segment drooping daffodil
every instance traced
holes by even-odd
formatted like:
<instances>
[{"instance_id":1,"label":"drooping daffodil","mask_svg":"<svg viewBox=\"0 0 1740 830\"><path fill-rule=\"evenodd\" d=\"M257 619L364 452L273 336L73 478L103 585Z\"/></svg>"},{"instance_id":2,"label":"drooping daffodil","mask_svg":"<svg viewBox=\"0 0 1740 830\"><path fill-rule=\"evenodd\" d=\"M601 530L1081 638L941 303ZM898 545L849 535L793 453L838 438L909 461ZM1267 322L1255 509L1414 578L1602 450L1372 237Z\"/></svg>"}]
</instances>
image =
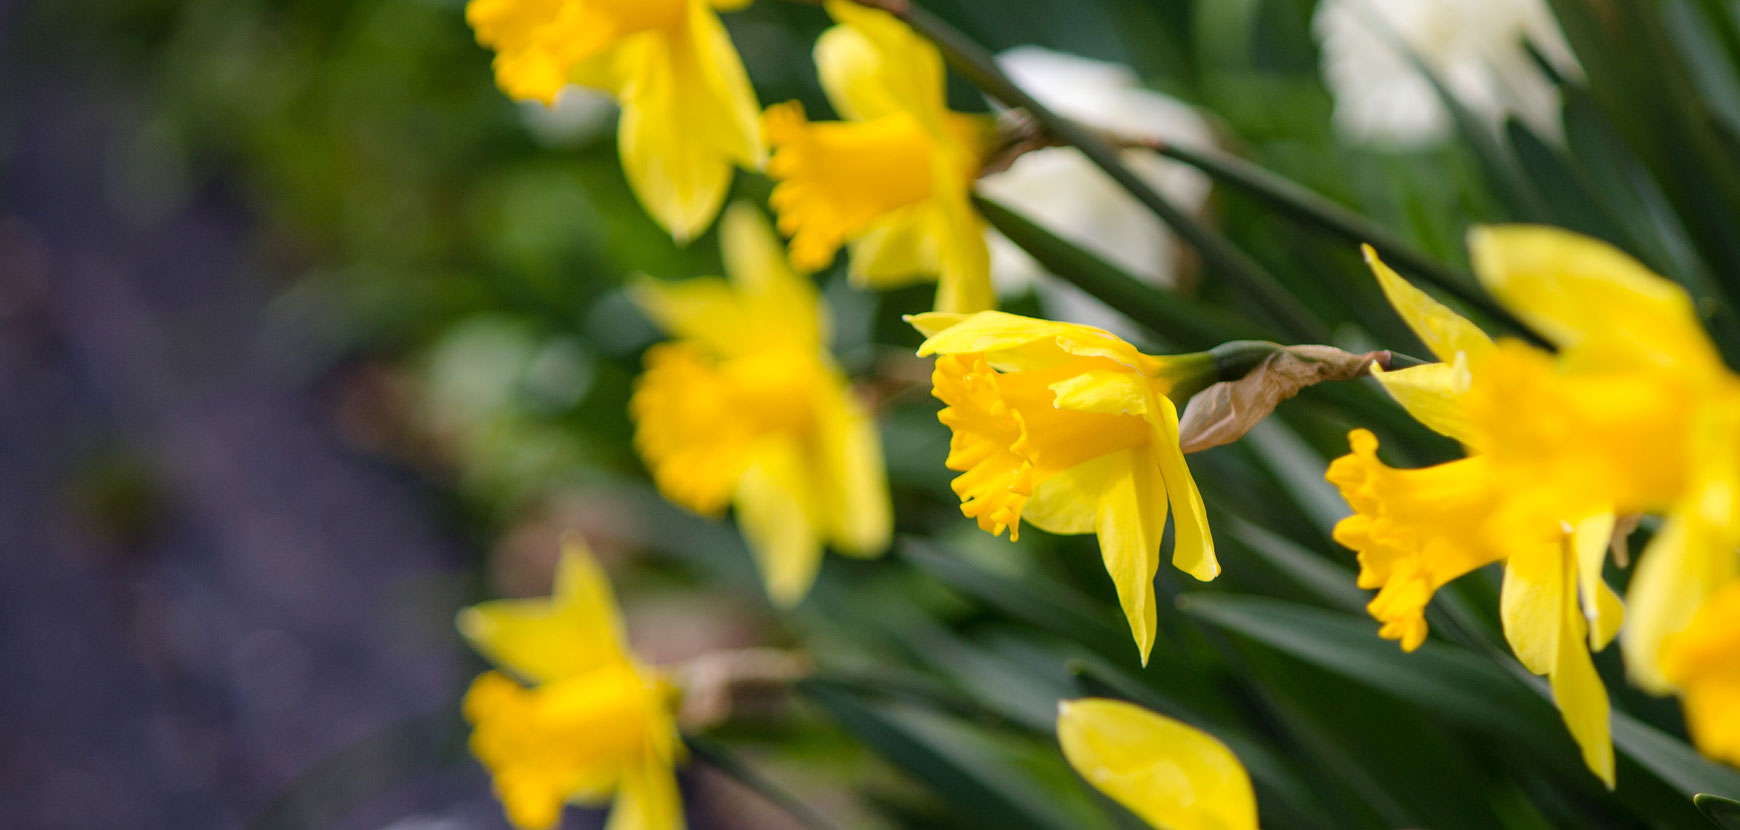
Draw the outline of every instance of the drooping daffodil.
<instances>
[{"instance_id":1,"label":"drooping daffodil","mask_svg":"<svg viewBox=\"0 0 1740 830\"><path fill-rule=\"evenodd\" d=\"M1058 739L1068 763L1095 788L1128 809L1157 830L1255 830L1258 826L1257 804L1248 772L1229 748L1208 733L1127 702L1093 698L1060 702L1057 724Z\"/></svg>"},{"instance_id":2,"label":"drooping daffodil","mask_svg":"<svg viewBox=\"0 0 1740 830\"><path fill-rule=\"evenodd\" d=\"M1605 243L1550 228L1508 226L1479 229L1470 236L1472 258L1482 283L1503 305L1556 346L1556 354L1518 341L1492 341L1471 324L1410 286L1367 251L1385 293L1441 363L1374 375L1419 422L1464 443L1468 458L1418 470L1393 470L1376 459L1376 438L1361 430L1352 434L1353 453L1333 463L1328 474L1356 511L1336 528L1336 538L1360 553L1362 587L1380 589L1369 610L1411 651L1425 639L1424 608L1435 590L1456 577L1495 561L1507 563L1501 611L1508 641L1526 667L1551 677L1555 699L1591 770L1613 785L1608 699L1584 646L1600 650L1618 633L1621 603L1600 577L1618 515L1665 511L1670 519L1645 552L1632 586L1625 655L1634 681L1662 692L1672 688L1660 675L1660 642L1686 625L1703 599L1735 571L1736 475L1735 431L1715 428L1734 417L1736 386L1700 327L1689 297L1679 288Z\"/></svg>"},{"instance_id":3,"label":"drooping daffodil","mask_svg":"<svg viewBox=\"0 0 1740 830\"><path fill-rule=\"evenodd\" d=\"M706 278L673 283L641 278L631 286L631 297L651 319L678 339L649 348L630 405L637 447L661 492L672 502L703 515L718 515L734 504L738 522L757 560L771 599L787 607L804 598L816 577L825 544L851 556L875 556L886 548L893 525L877 425L827 352L827 312L812 283L790 269L777 237L757 210L741 203L728 209L720 229L728 279Z\"/></svg>"},{"instance_id":4,"label":"drooping daffodil","mask_svg":"<svg viewBox=\"0 0 1740 830\"><path fill-rule=\"evenodd\" d=\"M490 772L496 793L511 823L522 830L546 830L558 826L566 803L596 806L614 802L609 826L618 830L682 830L685 824L674 768L684 755L675 721L675 692L661 673L639 663L625 645L619 613L607 579L581 541L565 542L550 598L487 601L460 611L457 627L476 650L498 667L477 677L464 698L463 713L472 726L471 751Z\"/></svg>"},{"instance_id":5,"label":"drooping daffodil","mask_svg":"<svg viewBox=\"0 0 1740 830\"><path fill-rule=\"evenodd\" d=\"M851 279L863 286L891 286L934 278L939 284L935 308L945 312L971 312L994 307L984 223L971 206L971 190L985 158L994 123L988 116L953 113L946 106L943 62L936 48L890 14L841 0L829 0L825 7L839 24L822 34L814 56L830 103L844 121L810 122L796 101L770 107L762 118L773 152L766 172L777 182L771 196L780 230L791 237L790 255L797 268L814 271L829 265L842 245L849 246Z\"/></svg>"},{"instance_id":6,"label":"drooping daffodil","mask_svg":"<svg viewBox=\"0 0 1740 830\"><path fill-rule=\"evenodd\" d=\"M1214 370L1208 352L1178 357L1150 357L1102 329L988 311L970 315L930 313L907 318L926 337L917 354L936 357L932 393L946 405L938 418L953 431L946 467L961 473L951 485L962 502L962 512L988 532L1017 538L1022 520L1055 534L1097 534L1104 560L1144 663L1151 651L1158 623L1153 581L1160 561L1160 546L1170 506L1175 530L1172 564L1200 580L1212 580L1219 572L1203 502L1180 449L1177 406L1170 396Z\"/></svg>"},{"instance_id":7,"label":"drooping daffodil","mask_svg":"<svg viewBox=\"0 0 1740 830\"><path fill-rule=\"evenodd\" d=\"M568 84L609 92L623 108L618 130L619 153L628 182L644 208L681 242L704 232L720 210L735 165L760 168L766 155L759 124L759 105L739 57L716 11L744 7L749 0L470 0L465 14L480 43L496 52L494 67L498 86L512 98L552 104Z\"/></svg>"}]
</instances>

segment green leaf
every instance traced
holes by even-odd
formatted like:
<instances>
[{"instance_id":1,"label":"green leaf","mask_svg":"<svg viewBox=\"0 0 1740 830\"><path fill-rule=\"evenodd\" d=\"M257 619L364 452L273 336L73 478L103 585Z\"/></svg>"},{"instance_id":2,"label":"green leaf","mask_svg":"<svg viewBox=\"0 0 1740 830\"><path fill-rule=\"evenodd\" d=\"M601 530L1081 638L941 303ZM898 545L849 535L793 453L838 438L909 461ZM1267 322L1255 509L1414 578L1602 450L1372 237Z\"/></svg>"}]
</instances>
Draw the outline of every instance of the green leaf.
<instances>
[{"instance_id":1,"label":"green leaf","mask_svg":"<svg viewBox=\"0 0 1740 830\"><path fill-rule=\"evenodd\" d=\"M1575 749L1550 705L1517 683L1496 665L1464 650L1430 641L1412 655L1376 635L1376 624L1368 619L1268 599L1202 594L1190 596L1183 607L1187 613L1434 712L1461 727L1502 736L1523 744L1577 757Z\"/></svg>"},{"instance_id":2,"label":"green leaf","mask_svg":"<svg viewBox=\"0 0 1740 830\"><path fill-rule=\"evenodd\" d=\"M1074 285L1161 336L1166 342L1188 350L1206 349L1228 340L1254 338L1265 334L1261 329L1212 305L1167 291L1142 281L1096 255L1061 238L1023 216L989 199L974 197L977 208L990 224L1053 274Z\"/></svg>"},{"instance_id":3,"label":"green leaf","mask_svg":"<svg viewBox=\"0 0 1740 830\"><path fill-rule=\"evenodd\" d=\"M1700 793L1693 796L1693 802L1715 826L1724 830L1740 830L1740 802L1727 798L1706 793Z\"/></svg>"},{"instance_id":4,"label":"green leaf","mask_svg":"<svg viewBox=\"0 0 1740 830\"><path fill-rule=\"evenodd\" d=\"M958 557L948 555L919 539L908 537L901 540L898 546L901 556L928 574L961 593L981 601L1012 617L1022 620L1036 627L1082 643L1095 644L1128 640L1128 632L1115 612L1048 580L1014 578L988 572Z\"/></svg>"},{"instance_id":5,"label":"green leaf","mask_svg":"<svg viewBox=\"0 0 1740 830\"><path fill-rule=\"evenodd\" d=\"M836 684L805 681L798 688L827 711L840 726L939 796L949 805L984 826L1005 827L1017 830L1063 830L1080 826L1054 807L1032 782L999 761L1003 754L994 750L980 734L935 713L900 704L871 702Z\"/></svg>"},{"instance_id":6,"label":"green leaf","mask_svg":"<svg viewBox=\"0 0 1740 830\"><path fill-rule=\"evenodd\" d=\"M1686 796L1715 791L1740 793L1740 773L1705 759L1687 744L1623 712L1615 711L1613 715L1612 734L1616 748L1656 775L1664 782Z\"/></svg>"}]
</instances>

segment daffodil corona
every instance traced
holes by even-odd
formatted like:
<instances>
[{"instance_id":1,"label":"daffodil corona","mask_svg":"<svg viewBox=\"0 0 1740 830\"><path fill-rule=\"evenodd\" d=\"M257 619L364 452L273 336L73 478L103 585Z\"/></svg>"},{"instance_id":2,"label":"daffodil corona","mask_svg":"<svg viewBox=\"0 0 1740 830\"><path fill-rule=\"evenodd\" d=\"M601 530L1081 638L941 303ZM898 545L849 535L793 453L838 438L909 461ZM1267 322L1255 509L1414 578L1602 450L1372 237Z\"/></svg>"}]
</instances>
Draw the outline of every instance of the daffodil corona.
<instances>
[{"instance_id":1,"label":"daffodil corona","mask_svg":"<svg viewBox=\"0 0 1740 830\"><path fill-rule=\"evenodd\" d=\"M662 493L676 504L705 515L717 515L731 504L760 566L771 599L784 606L802 600L817 575L824 542L849 555L874 556L886 548L892 522L880 442L875 423L826 352L826 313L811 282L790 270L777 238L754 208L736 204L722 221L722 242L729 281L713 278L666 284L646 278L632 287L637 305L679 340L650 348L630 405L636 428L635 443Z\"/></svg>"},{"instance_id":2,"label":"daffodil corona","mask_svg":"<svg viewBox=\"0 0 1740 830\"><path fill-rule=\"evenodd\" d=\"M546 599L488 601L461 611L457 627L478 652L500 668L478 676L464 698L464 717L472 724L471 751L490 771L496 792L512 825L523 830L544 830L558 826L564 804L602 805L614 801L610 826L624 830L681 830L686 825L673 770L683 753L674 718L675 693L660 673L640 664L626 648L616 605L604 574L581 542L566 543L556 572L553 596Z\"/></svg>"},{"instance_id":3,"label":"daffodil corona","mask_svg":"<svg viewBox=\"0 0 1740 830\"><path fill-rule=\"evenodd\" d=\"M1104 699L1086 699L1060 702L1057 724L1058 739L1068 763L1089 783L1158 830L1255 830L1258 826L1257 804L1248 772L1229 748L1208 733L1126 702Z\"/></svg>"},{"instance_id":4,"label":"daffodil corona","mask_svg":"<svg viewBox=\"0 0 1740 830\"><path fill-rule=\"evenodd\" d=\"M762 118L773 153L767 172L777 182L770 200L779 216L779 228L791 237L792 262L804 271L826 268L842 245L850 245L850 275L860 285L888 286L926 279L938 279L937 310L953 312L974 312L994 305L983 222L972 209L970 196L991 135L992 123L988 117L953 113L946 108L943 61L935 48L891 15L841 0L829 0L826 8L839 24L821 36L814 53L831 106L847 121L810 122L796 101L770 107Z\"/></svg>"},{"instance_id":5,"label":"daffodil corona","mask_svg":"<svg viewBox=\"0 0 1740 830\"><path fill-rule=\"evenodd\" d=\"M626 177L643 207L681 242L703 232L719 211L735 165L760 167L765 154L758 122L759 106L740 59L715 10L743 7L749 0L470 0L466 15L480 43L496 51L494 65L498 86L514 99L552 103L564 86L571 84L608 91L623 107L617 141Z\"/></svg>"},{"instance_id":6,"label":"daffodil corona","mask_svg":"<svg viewBox=\"0 0 1740 830\"><path fill-rule=\"evenodd\" d=\"M933 377L934 395L947 405L938 416L953 432L946 466L961 473L951 485L962 501L962 512L988 532L1017 538L1022 520L1055 534L1095 534L1144 663L1152 647L1157 625L1154 584L1169 505L1175 528L1173 565L1203 581L1219 574L1203 502L1180 449L1177 408L1170 396L1178 383L1214 371L1207 353L1174 358L1148 356L1102 329L993 312L970 315L931 313L907 318L927 337L918 355L938 355Z\"/></svg>"}]
</instances>

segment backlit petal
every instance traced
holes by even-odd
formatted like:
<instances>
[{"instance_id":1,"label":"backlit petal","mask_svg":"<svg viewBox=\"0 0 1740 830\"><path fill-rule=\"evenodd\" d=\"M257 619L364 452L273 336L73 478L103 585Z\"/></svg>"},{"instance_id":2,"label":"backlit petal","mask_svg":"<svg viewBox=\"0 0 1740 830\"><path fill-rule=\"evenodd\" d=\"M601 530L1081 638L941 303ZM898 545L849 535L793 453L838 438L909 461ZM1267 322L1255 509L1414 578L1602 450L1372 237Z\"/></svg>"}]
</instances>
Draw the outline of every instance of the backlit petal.
<instances>
[{"instance_id":1,"label":"backlit petal","mask_svg":"<svg viewBox=\"0 0 1740 830\"><path fill-rule=\"evenodd\" d=\"M1453 362L1458 353L1466 353L1471 360L1480 357L1492 344L1491 339L1475 325L1413 286L1379 259L1374 249L1368 245L1361 248L1367 263L1374 273L1391 304L1426 346L1443 362Z\"/></svg>"},{"instance_id":2,"label":"backlit petal","mask_svg":"<svg viewBox=\"0 0 1740 830\"><path fill-rule=\"evenodd\" d=\"M564 543L556 574L552 596L547 598L498 600L480 603L459 612L457 627L476 650L491 661L526 680L542 683L578 676L599 667L628 659L622 641L619 613L607 578L582 541L573 537Z\"/></svg>"},{"instance_id":3,"label":"backlit petal","mask_svg":"<svg viewBox=\"0 0 1740 830\"><path fill-rule=\"evenodd\" d=\"M1567 353L1567 358L1577 365L1606 368L1689 367L1699 371L1714 370L1721 365L1686 290L1653 272L1625 253L1604 242L1555 228L1512 225L1477 228L1469 234L1469 245L1476 272L1487 289L1517 315Z\"/></svg>"},{"instance_id":4,"label":"backlit petal","mask_svg":"<svg viewBox=\"0 0 1740 830\"><path fill-rule=\"evenodd\" d=\"M1469 424L1465 398L1471 381L1466 354L1458 352L1452 362L1428 364L1386 372L1374 364L1370 369L1371 375L1413 418L1434 431L1471 446L1476 437L1475 429Z\"/></svg>"},{"instance_id":5,"label":"backlit petal","mask_svg":"<svg viewBox=\"0 0 1740 830\"><path fill-rule=\"evenodd\" d=\"M1161 543L1167 515L1167 501L1163 482L1146 451L1130 450L1104 456L1074 468L1079 479L1098 490L1094 527L1107 571L1110 576L1145 666L1158 628L1154 582L1159 563Z\"/></svg>"},{"instance_id":6,"label":"backlit petal","mask_svg":"<svg viewBox=\"0 0 1740 830\"><path fill-rule=\"evenodd\" d=\"M808 592L817 575L822 557L822 531L813 475L806 471L796 448L775 440L762 448L740 478L734 501L738 523L759 566L770 599L778 606L789 607L799 603Z\"/></svg>"},{"instance_id":7,"label":"backlit petal","mask_svg":"<svg viewBox=\"0 0 1740 830\"><path fill-rule=\"evenodd\" d=\"M1087 699L1060 703L1058 725L1059 742L1070 765L1093 786L1159 830L1257 830L1257 804L1248 774L1227 746L1200 730L1125 702L1099 699Z\"/></svg>"}]
</instances>

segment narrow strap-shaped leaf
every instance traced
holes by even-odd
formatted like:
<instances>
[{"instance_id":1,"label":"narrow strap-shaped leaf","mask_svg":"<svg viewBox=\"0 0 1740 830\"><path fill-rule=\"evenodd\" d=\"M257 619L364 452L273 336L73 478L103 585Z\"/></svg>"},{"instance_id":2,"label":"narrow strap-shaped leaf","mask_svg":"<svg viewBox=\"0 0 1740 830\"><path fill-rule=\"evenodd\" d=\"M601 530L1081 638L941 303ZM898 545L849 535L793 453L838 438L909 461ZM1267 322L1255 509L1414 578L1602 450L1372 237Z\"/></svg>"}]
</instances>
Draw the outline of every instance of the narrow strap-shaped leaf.
<instances>
[{"instance_id":1,"label":"narrow strap-shaped leaf","mask_svg":"<svg viewBox=\"0 0 1740 830\"><path fill-rule=\"evenodd\" d=\"M1203 171L1217 180L1243 189L1286 215L1333 234L1353 245L1371 244L1391 265L1413 274L1518 333L1528 332L1526 326L1479 289L1474 277L1437 262L1374 221L1298 183L1248 161L1219 151L1189 148L1167 143L1152 144L1155 151Z\"/></svg>"},{"instance_id":2,"label":"narrow strap-shaped leaf","mask_svg":"<svg viewBox=\"0 0 1740 830\"><path fill-rule=\"evenodd\" d=\"M1740 802L1728 798L1701 792L1693 797L1694 804L1721 830L1740 830Z\"/></svg>"},{"instance_id":3,"label":"narrow strap-shaped leaf","mask_svg":"<svg viewBox=\"0 0 1740 830\"><path fill-rule=\"evenodd\" d=\"M975 196L975 204L992 226L1028 253L1047 270L1098 299L1177 346L1190 350L1206 349L1227 340L1257 338L1266 332L1209 304L1166 291L1143 282L1109 262L1048 231L1031 220L992 200Z\"/></svg>"},{"instance_id":4,"label":"narrow strap-shaped leaf","mask_svg":"<svg viewBox=\"0 0 1740 830\"><path fill-rule=\"evenodd\" d=\"M938 794L951 806L972 810L973 819L982 826L1029 830L1064 830L1073 824L1011 769L974 754L960 742L962 726L950 724L936 714L894 704L865 701L851 691L828 683L800 682L799 689L829 713L833 720L884 758Z\"/></svg>"},{"instance_id":5,"label":"narrow strap-shaped leaf","mask_svg":"<svg viewBox=\"0 0 1740 830\"><path fill-rule=\"evenodd\" d=\"M872 4L893 8L911 27L934 42L952 66L982 90L1007 105L1027 111L1050 135L1079 151L1151 211L1201 255L1206 265L1256 302L1269 320L1290 339L1302 342L1326 342L1327 329L1292 292L1233 242L1171 203L1121 162L1117 149L1094 132L1051 111L1004 74L987 49L931 13L913 4Z\"/></svg>"},{"instance_id":6,"label":"narrow strap-shaped leaf","mask_svg":"<svg viewBox=\"0 0 1740 830\"><path fill-rule=\"evenodd\" d=\"M767 778L723 746L709 738L693 735L684 735L683 742L697 759L706 763L761 796L784 812L800 826L808 830L835 830L838 826Z\"/></svg>"}]
</instances>

